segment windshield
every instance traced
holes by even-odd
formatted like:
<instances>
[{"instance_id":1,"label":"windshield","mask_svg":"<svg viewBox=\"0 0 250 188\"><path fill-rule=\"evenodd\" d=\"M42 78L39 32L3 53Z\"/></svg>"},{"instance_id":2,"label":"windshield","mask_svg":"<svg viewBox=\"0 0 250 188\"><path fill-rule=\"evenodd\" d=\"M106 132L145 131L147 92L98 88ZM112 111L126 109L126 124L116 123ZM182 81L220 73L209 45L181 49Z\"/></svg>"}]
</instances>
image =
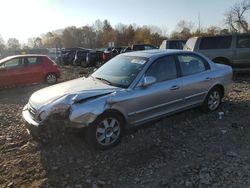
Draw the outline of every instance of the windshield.
<instances>
[{"instance_id":1,"label":"windshield","mask_svg":"<svg viewBox=\"0 0 250 188\"><path fill-rule=\"evenodd\" d=\"M147 61L147 58L141 57L121 56L116 56L116 57L112 59L105 64L101 67L94 73L91 75L95 78L107 83L108 84L120 87L127 88L133 81L139 72L140 72Z\"/></svg>"}]
</instances>

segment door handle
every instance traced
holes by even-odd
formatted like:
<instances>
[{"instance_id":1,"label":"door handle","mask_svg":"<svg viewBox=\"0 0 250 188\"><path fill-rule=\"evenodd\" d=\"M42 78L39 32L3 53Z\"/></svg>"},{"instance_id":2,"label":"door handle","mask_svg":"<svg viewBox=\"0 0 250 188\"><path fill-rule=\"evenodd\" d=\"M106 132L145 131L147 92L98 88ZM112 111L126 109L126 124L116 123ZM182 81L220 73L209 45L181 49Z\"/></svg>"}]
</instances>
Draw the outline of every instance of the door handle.
<instances>
[{"instance_id":1,"label":"door handle","mask_svg":"<svg viewBox=\"0 0 250 188\"><path fill-rule=\"evenodd\" d=\"M204 81L209 81L213 78L210 77L206 77Z\"/></svg>"},{"instance_id":2,"label":"door handle","mask_svg":"<svg viewBox=\"0 0 250 188\"><path fill-rule=\"evenodd\" d=\"M170 90L176 90L180 88L178 85L175 85L171 86Z\"/></svg>"}]
</instances>

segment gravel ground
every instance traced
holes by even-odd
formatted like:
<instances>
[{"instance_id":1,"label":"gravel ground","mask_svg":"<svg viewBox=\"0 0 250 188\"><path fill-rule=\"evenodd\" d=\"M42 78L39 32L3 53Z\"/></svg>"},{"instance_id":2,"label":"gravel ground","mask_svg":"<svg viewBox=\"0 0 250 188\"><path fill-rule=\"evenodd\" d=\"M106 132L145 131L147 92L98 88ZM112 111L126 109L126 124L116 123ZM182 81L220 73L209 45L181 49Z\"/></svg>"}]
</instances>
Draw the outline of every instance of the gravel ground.
<instances>
[{"instance_id":1,"label":"gravel ground","mask_svg":"<svg viewBox=\"0 0 250 188\"><path fill-rule=\"evenodd\" d=\"M223 187L228 188L232 187L239 188L250 187L250 114L249 110L250 102L250 80L248 75L241 75L235 80L232 91L217 111L209 114L204 114L197 109L189 110L151 124L145 125L137 129L130 130L123 139L121 144L114 148L107 151L93 151L85 144L82 132L78 132L70 130L58 134L58 139L45 143L39 143L33 140L26 132L21 116L21 110L27 102L30 95L35 91L46 86L42 84L19 88L8 89L0 91L0 187L26 188L31 187L101 188L134 188L143 187L147 188L204 187ZM61 70L63 76L60 81L71 79L78 76L79 72L93 71L76 68L65 68Z\"/></svg>"}]
</instances>

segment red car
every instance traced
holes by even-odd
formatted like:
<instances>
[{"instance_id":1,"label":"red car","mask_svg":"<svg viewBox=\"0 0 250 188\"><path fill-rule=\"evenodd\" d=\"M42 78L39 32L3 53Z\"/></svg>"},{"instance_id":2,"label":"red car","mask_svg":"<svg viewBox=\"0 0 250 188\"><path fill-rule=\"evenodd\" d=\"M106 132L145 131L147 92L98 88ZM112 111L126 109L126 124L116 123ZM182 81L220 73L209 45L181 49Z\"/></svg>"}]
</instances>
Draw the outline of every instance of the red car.
<instances>
[{"instance_id":1,"label":"red car","mask_svg":"<svg viewBox=\"0 0 250 188\"><path fill-rule=\"evenodd\" d=\"M55 63L45 55L17 55L15 56L11 56L0 60L0 88L9 86L26 85L34 83L38 83L47 82L48 84L52 84L56 83L60 75L60 72L56 63Z\"/></svg>"}]
</instances>

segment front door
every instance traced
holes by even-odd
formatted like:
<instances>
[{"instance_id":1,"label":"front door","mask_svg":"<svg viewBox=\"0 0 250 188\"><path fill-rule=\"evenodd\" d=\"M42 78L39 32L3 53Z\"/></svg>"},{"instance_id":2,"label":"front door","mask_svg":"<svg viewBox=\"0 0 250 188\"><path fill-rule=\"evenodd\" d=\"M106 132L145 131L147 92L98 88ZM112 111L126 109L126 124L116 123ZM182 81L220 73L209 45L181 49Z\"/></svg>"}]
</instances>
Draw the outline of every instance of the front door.
<instances>
[{"instance_id":1,"label":"front door","mask_svg":"<svg viewBox=\"0 0 250 188\"><path fill-rule=\"evenodd\" d=\"M22 58L15 58L11 59L2 64L1 68L0 69L0 75L1 73L0 80L0 86L2 87L9 86L18 85L22 83L22 74L23 68L24 66L22 62Z\"/></svg>"},{"instance_id":2,"label":"front door","mask_svg":"<svg viewBox=\"0 0 250 188\"><path fill-rule=\"evenodd\" d=\"M126 101L126 109L128 117L130 123L135 125L164 115L168 113L176 110L181 108L182 102L183 97L181 91L181 80L179 79L174 56L166 56L155 61L149 68L146 72L142 79L145 77L154 77L157 81L151 85L149 85L144 87L139 85L128 93L132 97Z\"/></svg>"}]
</instances>

